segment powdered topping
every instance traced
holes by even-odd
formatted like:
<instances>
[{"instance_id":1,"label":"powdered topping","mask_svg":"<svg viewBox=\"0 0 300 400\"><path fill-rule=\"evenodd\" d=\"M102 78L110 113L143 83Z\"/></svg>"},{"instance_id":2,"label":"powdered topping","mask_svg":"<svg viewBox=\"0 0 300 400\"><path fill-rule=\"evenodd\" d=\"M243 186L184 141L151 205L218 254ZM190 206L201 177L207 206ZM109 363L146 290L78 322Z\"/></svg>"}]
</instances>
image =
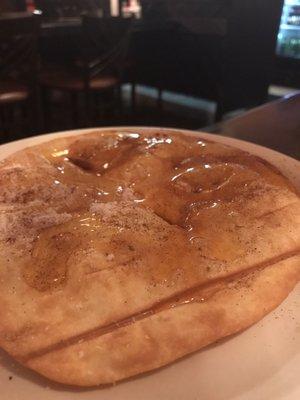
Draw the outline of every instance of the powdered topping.
<instances>
[{"instance_id":1,"label":"powdered topping","mask_svg":"<svg viewBox=\"0 0 300 400\"><path fill-rule=\"evenodd\" d=\"M121 232L133 226L143 232L152 230L164 238L174 229L181 232L188 247L200 250L201 256L214 261L232 261L246 254L255 252L255 246L250 243L245 247L240 246L246 236L242 229L249 224L249 220L293 203L295 197L282 176L255 157L223 145L207 142L194 137L186 137L163 133L143 135L125 132L116 132L112 134L89 135L73 139L64 140L62 146L58 142L28 150L3 163L3 167L0 171L0 234L3 241L29 249L40 233L53 226L62 225L83 215L94 226L93 218L100 224L116 228ZM102 256L109 262L115 261L115 254L105 250ZM260 204L257 208L258 197Z\"/></svg>"},{"instance_id":2,"label":"powdered topping","mask_svg":"<svg viewBox=\"0 0 300 400\"><path fill-rule=\"evenodd\" d=\"M71 215L67 213L58 213L53 207L43 211L36 210L18 211L16 212L0 213L0 231L1 239L6 242L12 244L16 243L28 249L31 245L32 241L35 239L37 232L55 225L61 224L71 219Z\"/></svg>"},{"instance_id":3,"label":"powdered topping","mask_svg":"<svg viewBox=\"0 0 300 400\"><path fill-rule=\"evenodd\" d=\"M100 214L104 222L109 220L112 216L116 216L121 210L119 203L115 202L112 202L108 203L93 203L90 207L90 212L91 212L95 214Z\"/></svg>"}]
</instances>

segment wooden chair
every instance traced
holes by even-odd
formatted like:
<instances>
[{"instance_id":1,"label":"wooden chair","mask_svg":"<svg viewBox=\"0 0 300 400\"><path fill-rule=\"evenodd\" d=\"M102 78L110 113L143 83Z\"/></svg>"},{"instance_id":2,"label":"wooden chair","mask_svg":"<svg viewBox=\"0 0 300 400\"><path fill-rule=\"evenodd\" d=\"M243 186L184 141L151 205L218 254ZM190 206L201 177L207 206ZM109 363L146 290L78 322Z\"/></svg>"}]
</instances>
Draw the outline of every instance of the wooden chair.
<instances>
[{"instance_id":1,"label":"wooden chair","mask_svg":"<svg viewBox=\"0 0 300 400\"><path fill-rule=\"evenodd\" d=\"M282 98L279 100L270 102L251 110L208 129L204 129L211 132L252 142L271 148L289 155L296 158L300 159L300 92Z\"/></svg>"},{"instance_id":2,"label":"wooden chair","mask_svg":"<svg viewBox=\"0 0 300 400\"><path fill-rule=\"evenodd\" d=\"M38 119L37 110L37 71L38 67L37 42L39 23L38 19L31 14L23 13L13 13L0 16L0 122L1 132L7 134L13 130L16 116L20 117L21 128L28 131L32 130L36 127L35 123Z\"/></svg>"},{"instance_id":3,"label":"wooden chair","mask_svg":"<svg viewBox=\"0 0 300 400\"><path fill-rule=\"evenodd\" d=\"M114 17L106 18L101 18L94 16L84 16L82 20L82 27L81 38L78 44L78 49L76 57L66 65L60 66L52 66L53 69L46 72L41 75L40 80L44 95L45 110L49 110L49 91L54 90L65 92L71 96L73 111L73 122L77 122L78 110L78 98L81 93L84 97L85 119L84 125L88 125L92 123L92 106L96 104L91 101L96 99L97 95L105 94L109 92L115 94L113 97L113 106L121 108L121 84L124 60L127 49L129 37L131 20Z\"/></svg>"}]
</instances>

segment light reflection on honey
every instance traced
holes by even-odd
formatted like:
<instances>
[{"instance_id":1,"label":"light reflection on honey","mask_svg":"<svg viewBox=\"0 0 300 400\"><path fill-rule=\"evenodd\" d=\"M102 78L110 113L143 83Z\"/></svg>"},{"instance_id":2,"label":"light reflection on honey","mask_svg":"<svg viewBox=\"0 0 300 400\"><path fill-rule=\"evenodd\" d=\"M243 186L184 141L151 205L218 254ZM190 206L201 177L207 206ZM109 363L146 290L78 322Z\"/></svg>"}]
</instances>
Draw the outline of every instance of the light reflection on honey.
<instances>
[{"instance_id":1,"label":"light reflection on honey","mask_svg":"<svg viewBox=\"0 0 300 400\"><path fill-rule=\"evenodd\" d=\"M121 227L107 228L112 230L115 240L114 244L116 253L121 253L118 259L111 258L109 240L104 240L103 223L100 216L90 211L91 205L95 203L120 203L133 204L147 209L171 226L175 226L181 233L177 248L182 246L185 259L191 258L191 263L197 263L197 257L193 258L194 251L201 249L201 255L217 260L231 261L242 255L237 233L230 228L238 216L235 207L235 198L249 190L249 185L257 179L265 167L250 158L240 159L236 150L202 140L195 137L186 137L173 134L142 135L134 132L120 132L115 134L103 134L74 138L68 147L45 149L44 155L57 172L53 180L54 190L61 185L72 187L77 197L70 195L66 211L74 214L74 218L66 224L46 230L37 238L33 254L35 267L26 267L24 274L26 282L39 290L54 289L64 284L68 273L68 265L74 254L79 248L84 259L83 251L92 250L108 255L99 268L109 268L119 262L125 264L131 262L129 249L134 246L130 243L125 246L126 239L122 236L127 229ZM166 260L172 267L172 271L177 271L183 260L175 254ZM142 254L144 247L149 251L146 243L141 245L136 237L137 253ZM204 301L204 297L197 298L193 297L182 299L183 303L195 301ZM280 179L268 171L268 177L280 185ZM160 278L168 282L168 271L164 271ZM98 273L97 268L92 267L92 273Z\"/></svg>"},{"instance_id":2,"label":"light reflection on honey","mask_svg":"<svg viewBox=\"0 0 300 400\"><path fill-rule=\"evenodd\" d=\"M61 157L66 156L68 155L69 151L68 149L63 149L65 150L57 151L52 153L51 156L55 158L57 157Z\"/></svg>"}]
</instances>

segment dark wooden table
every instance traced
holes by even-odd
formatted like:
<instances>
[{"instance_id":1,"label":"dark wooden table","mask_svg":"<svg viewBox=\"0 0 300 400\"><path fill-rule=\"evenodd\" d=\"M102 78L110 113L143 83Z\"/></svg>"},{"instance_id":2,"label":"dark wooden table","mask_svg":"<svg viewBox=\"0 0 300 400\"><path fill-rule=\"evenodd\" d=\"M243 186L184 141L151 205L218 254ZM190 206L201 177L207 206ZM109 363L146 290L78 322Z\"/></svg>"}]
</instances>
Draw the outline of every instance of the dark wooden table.
<instances>
[{"instance_id":1,"label":"dark wooden table","mask_svg":"<svg viewBox=\"0 0 300 400\"><path fill-rule=\"evenodd\" d=\"M259 107L253 109L237 117L224 122L210 129L211 132L248 141L271 148L278 151L300 160L300 92L294 94L273 102L267 103Z\"/></svg>"}]
</instances>

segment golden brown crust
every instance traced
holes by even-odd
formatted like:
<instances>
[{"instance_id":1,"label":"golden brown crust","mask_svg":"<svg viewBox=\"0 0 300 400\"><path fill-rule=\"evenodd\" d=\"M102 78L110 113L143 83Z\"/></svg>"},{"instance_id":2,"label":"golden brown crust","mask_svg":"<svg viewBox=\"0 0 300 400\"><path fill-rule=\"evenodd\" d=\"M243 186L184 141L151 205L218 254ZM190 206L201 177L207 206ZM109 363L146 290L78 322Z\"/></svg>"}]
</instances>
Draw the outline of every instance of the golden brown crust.
<instances>
[{"instance_id":1,"label":"golden brown crust","mask_svg":"<svg viewBox=\"0 0 300 400\"><path fill-rule=\"evenodd\" d=\"M21 362L51 379L70 384L87 386L111 382L159 367L216 340L245 328L264 316L285 298L299 279L300 200L288 180L266 162L240 150L192 137L163 132L154 133L122 132L115 131L60 139L18 152L0 164L0 251L2 262L0 273L0 345Z\"/></svg>"},{"instance_id":2,"label":"golden brown crust","mask_svg":"<svg viewBox=\"0 0 300 400\"><path fill-rule=\"evenodd\" d=\"M114 382L138 374L161 367L189 353L196 351L221 338L235 333L246 328L259 320L281 303L299 280L300 276L300 257L296 256L276 264L262 271L255 271L217 292L205 302L197 302L166 310L122 328L116 329L112 332L89 340L85 340L81 342L27 361L26 365L49 378L66 384L82 386L90 386Z\"/></svg>"}]
</instances>

